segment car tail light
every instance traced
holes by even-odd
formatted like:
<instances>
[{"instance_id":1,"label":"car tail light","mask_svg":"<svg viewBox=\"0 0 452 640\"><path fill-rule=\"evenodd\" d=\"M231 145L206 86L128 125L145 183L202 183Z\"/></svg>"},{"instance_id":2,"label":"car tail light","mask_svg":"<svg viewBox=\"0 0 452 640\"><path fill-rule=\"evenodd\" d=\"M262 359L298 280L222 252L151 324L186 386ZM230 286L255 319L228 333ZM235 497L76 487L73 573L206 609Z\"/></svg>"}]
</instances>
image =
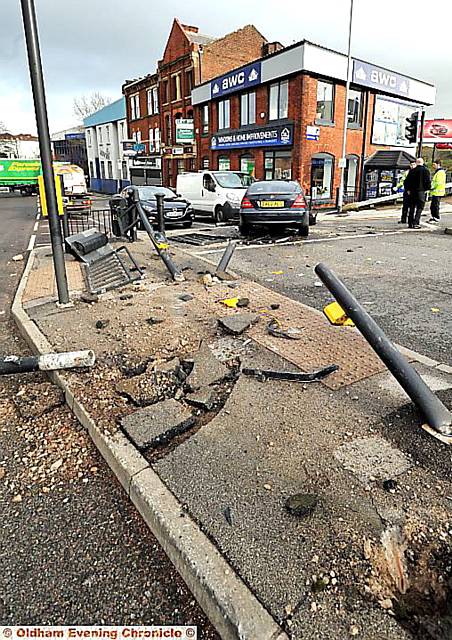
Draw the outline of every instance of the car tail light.
<instances>
[{"instance_id":1,"label":"car tail light","mask_svg":"<svg viewBox=\"0 0 452 640\"><path fill-rule=\"evenodd\" d=\"M291 206L291 208L307 209L306 208L306 202L304 196L301 194L299 194Z\"/></svg>"},{"instance_id":2,"label":"car tail light","mask_svg":"<svg viewBox=\"0 0 452 640\"><path fill-rule=\"evenodd\" d=\"M243 209L247 209L254 208L252 204L249 199L246 196L242 198L241 207Z\"/></svg>"}]
</instances>

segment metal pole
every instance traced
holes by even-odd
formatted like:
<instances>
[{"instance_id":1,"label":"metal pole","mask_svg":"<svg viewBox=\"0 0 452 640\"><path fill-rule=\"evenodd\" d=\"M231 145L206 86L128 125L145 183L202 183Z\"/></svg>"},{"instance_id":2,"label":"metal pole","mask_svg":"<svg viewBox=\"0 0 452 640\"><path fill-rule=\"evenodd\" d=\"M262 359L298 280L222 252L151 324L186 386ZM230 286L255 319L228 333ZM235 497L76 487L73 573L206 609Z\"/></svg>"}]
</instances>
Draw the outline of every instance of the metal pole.
<instances>
[{"instance_id":1,"label":"metal pole","mask_svg":"<svg viewBox=\"0 0 452 640\"><path fill-rule=\"evenodd\" d=\"M164 196L165 195L157 193L156 196L157 207L158 227L159 231L164 234L165 233L164 210Z\"/></svg>"},{"instance_id":2,"label":"metal pole","mask_svg":"<svg viewBox=\"0 0 452 640\"><path fill-rule=\"evenodd\" d=\"M348 44L347 65L346 90L344 116L344 123L342 147L342 151L340 171L340 182L338 202L338 212L342 212L344 185L344 178L345 166L342 165L346 160L347 127L348 123L348 106L350 87L350 74L351 52L352 21L353 15L353 0L350 0L350 10L349 27Z\"/></svg>"},{"instance_id":3,"label":"metal pole","mask_svg":"<svg viewBox=\"0 0 452 640\"><path fill-rule=\"evenodd\" d=\"M434 143L432 153L432 163L435 162L436 156L436 152L437 146L436 148L436 143Z\"/></svg>"},{"instance_id":4,"label":"metal pole","mask_svg":"<svg viewBox=\"0 0 452 640\"><path fill-rule=\"evenodd\" d=\"M221 272L226 272L230 261L234 253L236 246L236 242L229 241L229 242L220 261L216 270L216 273Z\"/></svg>"},{"instance_id":5,"label":"metal pole","mask_svg":"<svg viewBox=\"0 0 452 640\"><path fill-rule=\"evenodd\" d=\"M34 0L21 0L22 13L28 57L30 74L36 117L39 141L41 163L43 175L48 213L51 242L55 274L57 286L59 303L66 304L70 301L64 259L62 235L58 212L53 169L44 84L41 60L37 24L34 4Z\"/></svg>"},{"instance_id":6,"label":"metal pole","mask_svg":"<svg viewBox=\"0 0 452 640\"><path fill-rule=\"evenodd\" d=\"M0 357L0 375L7 375L21 373L31 372L40 370L45 371L74 368L91 367L95 364L95 353L91 350L85 350L83 351L43 354L39 356L15 356L15 355Z\"/></svg>"},{"instance_id":7,"label":"metal pole","mask_svg":"<svg viewBox=\"0 0 452 640\"><path fill-rule=\"evenodd\" d=\"M430 389L417 372L408 362L373 319L350 292L339 278L324 263L318 263L315 268L315 272L336 299L347 314L354 322L359 330L424 416L429 426L440 434L448 436L452 436L452 414Z\"/></svg>"},{"instance_id":8,"label":"metal pole","mask_svg":"<svg viewBox=\"0 0 452 640\"><path fill-rule=\"evenodd\" d=\"M420 125L419 138L419 143L417 157L422 157L423 134L423 133L425 118L425 110L422 110L421 115Z\"/></svg>"}]
</instances>

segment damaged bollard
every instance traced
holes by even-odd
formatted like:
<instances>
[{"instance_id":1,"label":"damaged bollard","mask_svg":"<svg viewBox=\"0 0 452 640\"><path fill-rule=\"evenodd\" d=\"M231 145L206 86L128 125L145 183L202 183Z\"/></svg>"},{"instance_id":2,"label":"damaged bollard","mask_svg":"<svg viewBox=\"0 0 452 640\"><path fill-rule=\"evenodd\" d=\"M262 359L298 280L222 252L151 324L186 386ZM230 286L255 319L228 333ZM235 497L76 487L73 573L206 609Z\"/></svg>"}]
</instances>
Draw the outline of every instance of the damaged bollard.
<instances>
[{"instance_id":1,"label":"damaged bollard","mask_svg":"<svg viewBox=\"0 0 452 640\"><path fill-rule=\"evenodd\" d=\"M95 362L95 353L91 350L44 354L39 356L17 356L13 355L0 357L0 375L7 375L39 371L44 371L88 367L92 367Z\"/></svg>"},{"instance_id":2,"label":"damaged bollard","mask_svg":"<svg viewBox=\"0 0 452 640\"><path fill-rule=\"evenodd\" d=\"M418 373L409 363L388 338L383 331L337 276L324 263L318 263L314 269L316 274L332 294L365 338L418 408L427 421L429 427L443 436L452 436L452 414L427 385Z\"/></svg>"},{"instance_id":3,"label":"damaged bollard","mask_svg":"<svg viewBox=\"0 0 452 640\"><path fill-rule=\"evenodd\" d=\"M236 242L229 241L229 242L221 258L215 273L226 273L230 261L234 253L236 246Z\"/></svg>"}]
</instances>

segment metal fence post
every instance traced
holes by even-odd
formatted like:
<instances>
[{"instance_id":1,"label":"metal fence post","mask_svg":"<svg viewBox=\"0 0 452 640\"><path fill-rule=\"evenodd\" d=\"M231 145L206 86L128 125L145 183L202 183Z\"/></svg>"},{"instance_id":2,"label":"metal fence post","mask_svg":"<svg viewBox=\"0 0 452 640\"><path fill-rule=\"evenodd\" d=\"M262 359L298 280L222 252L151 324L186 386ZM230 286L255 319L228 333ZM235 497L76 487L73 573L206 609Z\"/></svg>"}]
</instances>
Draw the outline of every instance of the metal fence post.
<instances>
[{"instance_id":1,"label":"metal fence post","mask_svg":"<svg viewBox=\"0 0 452 640\"><path fill-rule=\"evenodd\" d=\"M164 195L162 194L157 193L156 196L157 208L158 224L158 228L161 233L165 233L164 209Z\"/></svg>"}]
</instances>

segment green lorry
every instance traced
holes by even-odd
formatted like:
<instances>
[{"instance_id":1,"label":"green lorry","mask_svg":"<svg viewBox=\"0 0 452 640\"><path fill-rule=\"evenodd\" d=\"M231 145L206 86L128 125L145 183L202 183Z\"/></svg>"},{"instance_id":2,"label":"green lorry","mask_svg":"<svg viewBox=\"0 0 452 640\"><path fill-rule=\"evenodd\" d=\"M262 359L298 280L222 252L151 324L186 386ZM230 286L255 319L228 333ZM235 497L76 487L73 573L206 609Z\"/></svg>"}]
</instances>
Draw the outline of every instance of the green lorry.
<instances>
[{"instance_id":1,"label":"green lorry","mask_svg":"<svg viewBox=\"0 0 452 640\"><path fill-rule=\"evenodd\" d=\"M19 191L24 195L38 194L38 177L41 172L41 167L40 160L22 159L4 159L0 158L0 188L3 187L9 188L10 191Z\"/></svg>"}]
</instances>

